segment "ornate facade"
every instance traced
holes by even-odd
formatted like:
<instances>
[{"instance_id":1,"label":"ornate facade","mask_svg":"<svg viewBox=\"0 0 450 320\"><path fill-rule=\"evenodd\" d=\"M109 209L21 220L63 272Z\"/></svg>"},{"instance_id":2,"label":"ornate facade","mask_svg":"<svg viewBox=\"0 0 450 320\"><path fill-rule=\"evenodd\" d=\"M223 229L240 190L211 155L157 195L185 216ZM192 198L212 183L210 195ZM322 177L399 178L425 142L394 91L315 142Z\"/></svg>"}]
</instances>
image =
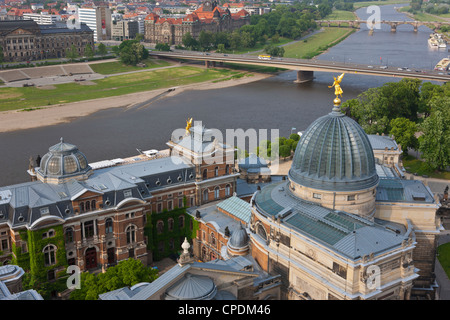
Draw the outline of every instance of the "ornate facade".
<instances>
[{"instance_id":1,"label":"ornate facade","mask_svg":"<svg viewBox=\"0 0 450 320\"><path fill-rule=\"evenodd\" d=\"M81 24L80 29L71 29L67 27L65 23L59 23L55 25L38 25L35 21L29 20L22 20L18 21L0 21L0 45L3 49L4 61L9 62L30 61L54 58L61 58L66 56L66 51L75 45L79 56L83 56L86 45L94 46L93 31L84 24Z\"/></svg>"},{"instance_id":2,"label":"ornate facade","mask_svg":"<svg viewBox=\"0 0 450 320\"><path fill-rule=\"evenodd\" d=\"M152 43L166 43L170 45L178 45L182 44L183 35L189 32L193 38L198 39L201 31L209 31L214 33L224 31L232 31L250 23L250 16L248 12L242 9L238 12L232 14L228 9L224 10L217 6L216 2L205 1L200 8L182 18L163 17L153 13L149 14L145 19L145 41Z\"/></svg>"},{"instance_id":3,"label":"ornate facade","mask_svg":"<svg viewBox=\"0 0 450 320\"><path fill-rule=\"evenodd\" d=\"M368 137L357 123L341 113L336 105L332 112L314 121L306 131L299 142L287 180L269 185L256 192L251 199L252 213L249 225L252 255L262 268L272 274L280 274L283 282L282 297L288 299L350 300L357 299L408 299L412 296L433 299L435 291L434 265L436 250L436 242L440 226L436 214L437 204L430 190L419 181L404 180L397 177L380 176Z\"/></svg>"},{"instance_id":4,"label":"ornate facade","mask_svg":"<svg viewBox=\"0 0 450 320\"><path fill-rule=\"evenodd\" d=\"M153 262L152 236L161 230L170 234L175 229L190 235L193 226L188 215L180 211L167 222L157 218L161 214L182 208L195 206L230 197L235 192L237 175L233 170L234 166L233 149L212 140L208 129L195 127L179 139L174 138L168 142L170 149L155 155L144 154L120 161L104 161L96 163L89 163L86 156L75 146L62 140L50 148L37 166L30 165L29 172L32 176L32 182L0 188L0 233L1 237L0 264L22 264L33 267L31 271L44 276L50 281L55 280L70 265L76 265L83 271L93 271L106 268L131 257L141 260L146 265ZM217 159L220 164L207 161L211 152L221 154L232 162L228 165L223 162L223 158ZM178 233L170 244L175 248L182 244L183 238ZM198 149L190 148L199 141L202 147ZM155 243L155 250L166 250ZM147 223L154 217L154 225Z\"/></svg>"}]
</instances>

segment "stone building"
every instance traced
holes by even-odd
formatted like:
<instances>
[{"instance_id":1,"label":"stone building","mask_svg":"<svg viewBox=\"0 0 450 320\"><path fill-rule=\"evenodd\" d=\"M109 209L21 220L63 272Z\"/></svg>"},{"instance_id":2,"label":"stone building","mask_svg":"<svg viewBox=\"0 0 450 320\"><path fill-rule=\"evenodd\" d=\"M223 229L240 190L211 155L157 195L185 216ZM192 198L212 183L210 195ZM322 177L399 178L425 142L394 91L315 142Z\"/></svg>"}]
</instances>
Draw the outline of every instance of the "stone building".
<instances>
[{"instance_id":1,"label":"stone building","mask_svg":"<svg viewBox=\"0 0 450 320\"><path fill-rule=\"evenodd\" d=\"M280 282L278 276L272 276L261 270L251 257L239 256L225 261L221 260L216 260L205 263L195 261L191 256L189 244L186 239L182 246L183 251L176 265L156 279L151 283L141 283L102 294L98 298L102 300L203 300L280 300Z\"/></svg>"},{"instance_id":2,"label":"stone building","mask_svg":"<svg viewBox=\"0 0 450 320\"><path fill-rule=\"evenodd\" d=\"M89 163L86 157L76 146L63 141L51 147L36 166L30 165L31 182L8 186L0 188L0 231L1 239L0 264L21 262L28 266L32 266L31 271L53 281L70 265L76 265L83 271L92 271L104 269L122 260L132 257L140 260L146 265L153 262L152 234L159 232L160 226L167 227L168 236L175 229L182 231L171 242L172 247L182 243L181 234L191 234L193 226L188 215L181 211L165 222L161 218L165 212L171 212L178 208L195 206L230 197L236 188L237 174L230 170L234 165L232 157L230 165L205 162L211 153L223 153L226 157L234 149L213 142L208 134L209 130L202 127L189 130L179 139L174 138L168 142L170 149L165 152L148 152L126 159L118 159ZM200 149L191 149L190 141L201 144ZM157 243L156 250L164 249ZM154 218L154 225L147 223Z\"/></svg>"},{"instance_id":3,"label":"stone building","mask_svg":"<svg viewBox=\"0 0 450 320\"><path fill-rule=\"evenodd\" d=\"M205 1L198 9L182 18L176 18L161 16L154 13L149 14L145 19L145 41L152 43L166 43L170 45L178 45L182 44L183 35L189 32L193 38L198 39L201 31L209 31L214 33L224 31L232 31L250 23L250 14L244 10L232 14L228 9L225 10L220 8L215 1Z\"/></svg>"},{"instance_id":4,"label":"stone building","mask_svg":"<svg viewBox=\"0 0 450 320\"><path fill-rule=\"evenodd\" d=\"M62 23L39 25L34 21L30 20L21 20L19 21L0 21L0 46L3 48L4 62L11 62L30 61L54 58L61 58L66 56L66 51L75 45L79 55L82 56L87 45L94 46L93 33L85 24L81 24L79 29L74 29L68 28L66 24Z\"/></svg>"},{"instance_id":5,"label":"stone building","mask_svg":"<svg viewBox=\"0 0 450 320\"><path fill-rule=\"evenodd\" d=\"M137 33L139 33L139 23L138 21L126 20L122 20L120 21L115 21L112 23L111 38L112 40L119 41L130 40L135 38Z\"/></svg>"},{"instance_id":6,"label":"stone building","mask_svg":"<svg viewBox=\"0 0 450 320\"><path fill-rule=\"evenodd\" d=\"M330 113L314 121L302 136L296 150L287 180L271 184L256 192L251 199L252 211L251 221L249 225L252 255L263 269L272 274L280 274L283 282L282 297L289 299L409 299L413 297L433 299L436 288L434 269L436 250L436 239L439 234L439 221L436 217L437 205L430 190L420 182L378 175L372 146L366 134L357 123L340 112L337 104Z\"/></svg>"}]
</instances>

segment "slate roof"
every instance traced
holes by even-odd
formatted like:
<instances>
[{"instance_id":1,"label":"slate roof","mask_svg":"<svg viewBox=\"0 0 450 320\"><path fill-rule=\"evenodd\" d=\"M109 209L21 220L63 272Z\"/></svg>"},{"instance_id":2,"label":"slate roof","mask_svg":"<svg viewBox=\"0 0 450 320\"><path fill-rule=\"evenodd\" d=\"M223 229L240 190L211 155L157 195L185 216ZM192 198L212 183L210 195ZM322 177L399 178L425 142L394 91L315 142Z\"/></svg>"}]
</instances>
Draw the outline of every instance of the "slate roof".
<instances>
[{"instance_id":1,"label":"slate roof","mask_svg":"<svg viewBox=\"0 0 450 320\"><path fill-rule=\"evenodd\" d=\"M170 185L180 185L194 182L194 166L179 157L167 157L95 170L93 174L87 179L83 181L72 179L65 183L57 184L43 183L39 181L29 182L0 188L0 223L9 221L13 227L30 226L39 219L45 216L57 219L67 219L74 215L74 211L72 207L72 200L89 191L99 194L103 197L104 208L115 207L123 200L131 197L143 200L152 198L152 192L166 187Z\"/></svg>"},{"instance_id":2,"label":"slate roof","mask_svg":"<svg viewBox=\"0 0 450 320\"><path fill-rule=\"evenodd\" d=\"M321 206L317 204L299 199L292 195L286 182L274 183L257 192L255 198L255 205L261 212L269 216L279 217L284 224L324 245L338 253L352 259L356 260L365 255L372 253L376 254L393 248L401 246L404 236L378 223L366 219L357 215L345 212L332 210Z\"/></svg>"}]
</instances>

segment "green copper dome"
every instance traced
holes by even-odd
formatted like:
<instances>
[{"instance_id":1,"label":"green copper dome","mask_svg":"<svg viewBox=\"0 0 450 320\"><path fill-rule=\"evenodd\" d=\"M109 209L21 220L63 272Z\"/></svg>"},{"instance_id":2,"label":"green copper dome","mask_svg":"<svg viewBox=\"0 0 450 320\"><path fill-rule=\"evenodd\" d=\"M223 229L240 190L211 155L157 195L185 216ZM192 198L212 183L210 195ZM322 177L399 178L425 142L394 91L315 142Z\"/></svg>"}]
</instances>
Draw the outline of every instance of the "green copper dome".
<instances>
[{"instance_id":1,"label":"green copper dome","mask_svg":"<svg viewBox=\"0 0 450 320\"><path fill-rule=\"evenodd\" d=\"M376 172L373 150L366 134L358 123L343 114L335 107L332 112L314 121L303 134L297 146L289 174L289 179L298 184L315 189L331 191L355 191L373 187L377 185L379 178Z\"/></svg>"}]
</instances>

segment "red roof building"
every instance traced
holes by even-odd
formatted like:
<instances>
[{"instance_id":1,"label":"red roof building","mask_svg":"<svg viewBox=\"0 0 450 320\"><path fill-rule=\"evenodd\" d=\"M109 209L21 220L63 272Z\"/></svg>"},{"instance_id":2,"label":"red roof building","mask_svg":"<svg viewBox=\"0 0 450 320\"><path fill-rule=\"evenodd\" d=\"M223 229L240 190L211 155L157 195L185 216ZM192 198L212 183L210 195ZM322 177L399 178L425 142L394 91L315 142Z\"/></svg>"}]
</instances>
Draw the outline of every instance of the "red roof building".
<instances>
[{"instance_id":1,"label":"red roof building","mask_svg":"<svg viewBox=\"0 0 450 320\"><path fill-rule=\"evenodd\" d=\"M188 32L197 40L201 31L219 32L224 31L232 31L239 28L244 25L248 24L250 16L248 12L243 9L236 13L232 14L229 9L223 9L218 6L216 1L211 2L207 0L196 10L182 18L163 17L162 15L155 12L156 9L145 18L145 41L153 43L166 43L170 45L175 45L182 44L182 36Z\"/></svg>"}]
</instances>

